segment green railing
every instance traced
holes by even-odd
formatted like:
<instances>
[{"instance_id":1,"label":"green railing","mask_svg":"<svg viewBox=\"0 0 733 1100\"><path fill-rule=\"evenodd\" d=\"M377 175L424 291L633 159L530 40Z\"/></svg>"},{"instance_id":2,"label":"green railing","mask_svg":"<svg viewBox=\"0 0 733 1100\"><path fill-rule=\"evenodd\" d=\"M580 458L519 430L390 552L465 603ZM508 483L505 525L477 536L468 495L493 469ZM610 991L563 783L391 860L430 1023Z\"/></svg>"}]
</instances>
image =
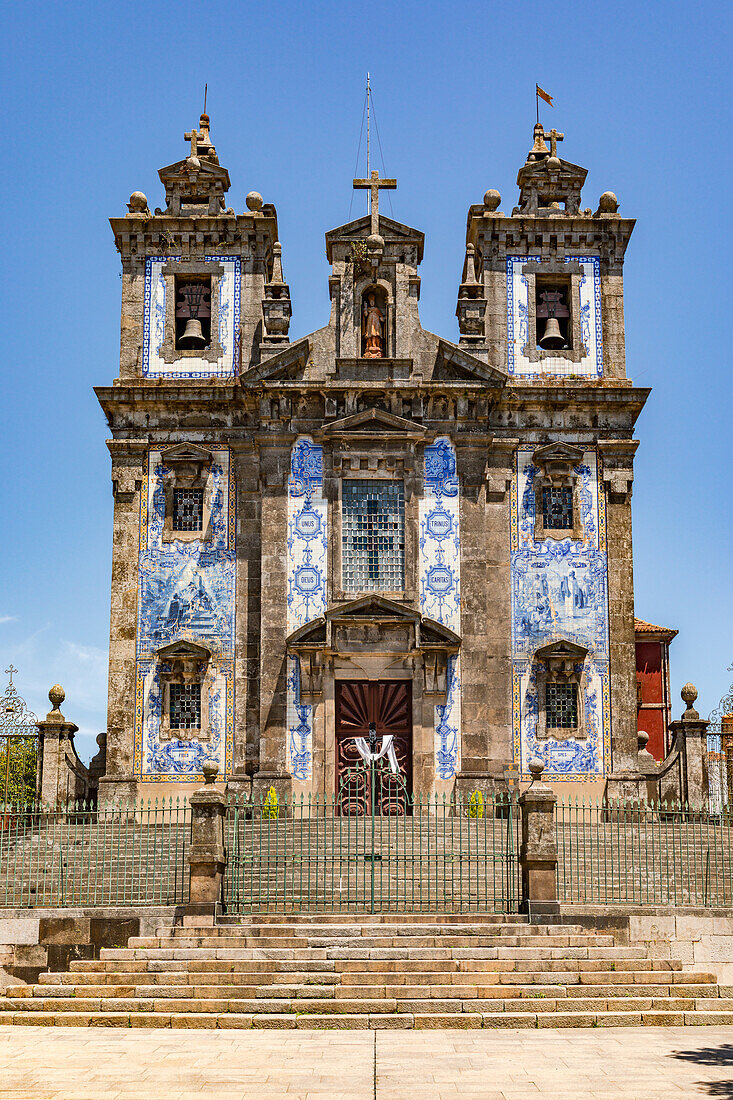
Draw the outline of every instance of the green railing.
<instances>
[{"instance_id":1,"label":"green railing","mask_svg":"<svg viewBox=\"0 0 733 1100\"><path fill-rule=\"evenodd\" d=\"M556 829L558 860L558 900L567 903L681 906L685 905L720 908L733 906L733 817L728 814L711 815L694 812L684 805L597 804L577 799L557 802Z\"/></svg>"},{"instance_id":2,"label":"green railing","mask_svg":"<svg viewBox=\"0 0 733 1100\"><path fill-rule=\"evenodd\" d=\"M465 800L407 796L392 813L372 813L335 799L320 797L277 802L272 799L235 800L230 804L226 825L228 858L223 897L225 911L232 913L269 912L516 912L519 906L518 819L516 805L506 798L488 794Z\"/></svg>"},{"instance_id":3,"label":"green railing","mask_svg":"<svg viewBox=\"0 0 733 1100\"><path fill-rule=\"evenodd\" d=\"M159 802L143 801L97 809L81 803L54 810L32 805L0 807L0 907L114 906L181 903L188 900L188 867L187 856L191 827L190 809L186 802L168 800Z\"/></svg>"}]
</instances>

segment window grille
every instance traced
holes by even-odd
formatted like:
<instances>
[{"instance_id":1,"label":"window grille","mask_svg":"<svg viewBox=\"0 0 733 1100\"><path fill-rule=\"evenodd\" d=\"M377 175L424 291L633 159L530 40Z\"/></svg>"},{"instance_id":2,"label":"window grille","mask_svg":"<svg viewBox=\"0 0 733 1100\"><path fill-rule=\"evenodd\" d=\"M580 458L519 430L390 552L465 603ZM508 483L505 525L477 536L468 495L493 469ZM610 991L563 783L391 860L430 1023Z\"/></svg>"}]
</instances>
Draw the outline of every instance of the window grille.
<instances>
[{"instance_id":1,"label":"window grille","mask_svg":"<svg viewBox=\"0 0 733 1100\"><path fill-rule=\"evenodd\" d=\"M199 729L201 722L201 685L197 683L172 683L169 688L170 694L170 729Z\"/></svg>"},{"instance_id":2,"label":"window grille","mask_svg":"<svg viewBox=\"0 0 733 1100\"><path fill-rule=\"evenodd\" d=\"M203 500L204 492L203 488L175 488L173 492L173 510L172 529L178 531L201 531L203 524Z\"/></svg>"},{"instance_id":3,"label":"window grille","mask_svg":"<svg viewBox=\"0 0 733 1100\"><path fill-rule=\"evenodd\" d=\"M549 487L542 490L543 524L546 529L573 529L573 492L571 487Z\"/></svg>"},{"instance_id":4,"label":"window grille","mask_svg":"<svg viewBox=\"0 0 733 1100\"><path fill-rule=\"evenodd\" d=\"M344 590L349 592L368 591L401 591L404 587L404 487L401 482L372 480L345 480L343 484L342 503L342 570Z\"/></svg>"},{"instance_id":5,"label":"window grille","mask_svg":"<svg viewBox=\"0 0 733 1100\"><path fill-rule=\"evenodd\" d=\"M546 729L572 729L577 727L578 719L577 685L562 683L546 683Z\"/></svg>"}]
</instances>

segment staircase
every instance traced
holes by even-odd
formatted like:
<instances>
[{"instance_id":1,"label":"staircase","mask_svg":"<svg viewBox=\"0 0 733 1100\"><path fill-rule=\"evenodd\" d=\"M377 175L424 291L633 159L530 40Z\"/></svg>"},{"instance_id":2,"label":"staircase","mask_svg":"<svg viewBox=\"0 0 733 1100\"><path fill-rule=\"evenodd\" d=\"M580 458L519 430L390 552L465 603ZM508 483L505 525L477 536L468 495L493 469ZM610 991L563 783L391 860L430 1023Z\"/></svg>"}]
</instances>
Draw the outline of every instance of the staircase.
<instances>
[{"instance_id":1,"label":"staircase","mask_svg":"<svg viewBox=\"0 0 733 1100\"><path fill-rule=\"evenodd\" d=\"M528 925L523 917L507 915L326 915L279 916L267 915L223 919L216 927L163 927L155 937L131 937L127 948L102 949L99 961L72 961L70 973L42 974L37 986L10 986L0 998L0 1024L48 1024L90 1026L205 1028L520 1028L733 1023L733 988L719 987L711 974L682 972L680 963L650 959L642 947L617 946L612 937L568 925Z\"/></svg>"}]
</instances>

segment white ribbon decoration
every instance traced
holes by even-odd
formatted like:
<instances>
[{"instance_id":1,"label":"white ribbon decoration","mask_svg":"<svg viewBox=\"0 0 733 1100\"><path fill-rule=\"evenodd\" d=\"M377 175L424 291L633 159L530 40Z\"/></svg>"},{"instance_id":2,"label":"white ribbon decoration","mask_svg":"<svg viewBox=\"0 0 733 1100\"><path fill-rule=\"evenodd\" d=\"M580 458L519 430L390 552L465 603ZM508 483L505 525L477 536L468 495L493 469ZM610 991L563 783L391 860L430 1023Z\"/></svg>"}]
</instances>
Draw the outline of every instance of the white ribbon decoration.
<instances>
[{"instance_id":1,"label":"white ribbon decoration","mask_svg":"<svg viewBox=\"0 0 733 1100\"><path fill-rule=\"evenodd\" d=\"M377 761L386 755L389 764L390 770L395 775L399 774L399 766L393 742L394 735L384 735L381 747L378 752L371 753L367 739L363 737L358 737L354 738L357 750L362 758L367 763L372 763Z\"/></svg>"}]
</instances>

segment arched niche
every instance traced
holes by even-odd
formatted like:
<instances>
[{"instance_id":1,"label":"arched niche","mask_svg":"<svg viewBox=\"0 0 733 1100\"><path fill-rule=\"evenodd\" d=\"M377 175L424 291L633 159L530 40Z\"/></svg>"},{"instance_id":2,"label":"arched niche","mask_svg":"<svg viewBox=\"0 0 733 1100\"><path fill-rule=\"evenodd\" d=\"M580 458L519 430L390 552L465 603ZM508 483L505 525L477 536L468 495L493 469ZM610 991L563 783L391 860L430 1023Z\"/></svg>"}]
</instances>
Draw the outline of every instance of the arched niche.
<instances>
[{"instance_id":1,"label":"arched niche","mask_svg":"<svg viewBox=\"0 0 733 1100\"><path fill-rule=\"evenodd\" d=\"M386 289L378 284L369 284L362 290L360 302L360 317L361 329L360 356L367 359L380 359L388 357L388 297Z\"/></svg>"}]
</instances>

